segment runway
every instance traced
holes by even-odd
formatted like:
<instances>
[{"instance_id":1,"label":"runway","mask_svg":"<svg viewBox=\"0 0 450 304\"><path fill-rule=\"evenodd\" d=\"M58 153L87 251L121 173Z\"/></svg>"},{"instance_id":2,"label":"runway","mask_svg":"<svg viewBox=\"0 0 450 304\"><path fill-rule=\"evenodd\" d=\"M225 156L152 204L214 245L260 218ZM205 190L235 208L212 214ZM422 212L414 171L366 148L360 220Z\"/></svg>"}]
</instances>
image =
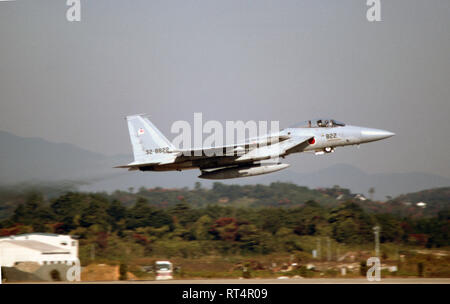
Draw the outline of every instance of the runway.
<instances>
[{"instance_id":1,"label":"runway","mask_svg":"<svg viewBox=\"0 0 450 304\"><path fill-rule=\"evenodd\" d=\"M364 278L349 278L351 279L339 278L305 279L300 278L298 279L200 279L178 280L156 281L111 281L79 282L76 284L185 284L189 285L196 284L450 284L450 278L392 278L382 279L378 282L371 282Z\"/></svg>"}]
</instances>

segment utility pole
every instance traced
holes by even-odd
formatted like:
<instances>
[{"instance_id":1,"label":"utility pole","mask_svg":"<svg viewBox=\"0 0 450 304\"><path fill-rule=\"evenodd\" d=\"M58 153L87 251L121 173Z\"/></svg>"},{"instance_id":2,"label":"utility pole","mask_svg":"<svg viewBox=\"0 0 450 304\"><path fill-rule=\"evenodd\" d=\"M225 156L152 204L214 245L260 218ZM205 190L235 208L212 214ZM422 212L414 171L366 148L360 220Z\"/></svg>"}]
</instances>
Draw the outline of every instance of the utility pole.
<instances>
[{"instance_id":1,"label":"utility pole","mask_svg":"<svg viewBox=\"0 0 450 304\"><path fill-rule=\"evenodd\" d=\"M379 244L380 246L379 240L379 236L380 228L379 226L375 226L374 228L373 226L373 229L375 237L375 253L376 257L380 258L379 257Z\"/></svg>"}]
</instances>

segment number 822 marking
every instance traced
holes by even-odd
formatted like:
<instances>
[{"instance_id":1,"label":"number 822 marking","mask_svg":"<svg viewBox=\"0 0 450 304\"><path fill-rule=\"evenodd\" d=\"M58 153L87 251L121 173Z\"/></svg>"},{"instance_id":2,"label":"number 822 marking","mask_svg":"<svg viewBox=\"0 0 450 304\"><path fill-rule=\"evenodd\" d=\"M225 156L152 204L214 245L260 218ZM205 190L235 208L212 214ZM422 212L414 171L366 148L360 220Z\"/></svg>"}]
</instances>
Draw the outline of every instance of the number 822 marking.
<instances>
[{"instance_id":1,"label":"number 822 marking","mask_svg":"<svg viewBox=\"0 0 450 304\"><path fill-rule=\"evenodd\" d=\"M329 140L333 139L337 139L337 133L329 133L327 134L326 135L326 139Z\"/></svg>"}]
</instances>

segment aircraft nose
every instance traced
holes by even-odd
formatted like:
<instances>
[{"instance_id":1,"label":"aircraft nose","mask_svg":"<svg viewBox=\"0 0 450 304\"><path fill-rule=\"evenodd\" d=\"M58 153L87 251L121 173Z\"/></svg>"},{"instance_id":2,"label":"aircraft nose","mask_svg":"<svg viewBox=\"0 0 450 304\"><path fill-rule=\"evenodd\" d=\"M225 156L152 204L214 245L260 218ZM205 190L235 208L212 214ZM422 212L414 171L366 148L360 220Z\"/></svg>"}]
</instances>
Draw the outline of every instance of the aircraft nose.
<instances>
[{"instance_id":1,"label":"aircraft nose","mask_svg":"<svg viewBox=\"0 0 450 304\"><path fill-rule=\"evenodd\" d=\"M385 139L391 137L395 135L395 133L388 131L384 130L376 129L363 128L361 131L361 141L364 142L368 142L380 140Z\"/></svg>"}]
</instances>

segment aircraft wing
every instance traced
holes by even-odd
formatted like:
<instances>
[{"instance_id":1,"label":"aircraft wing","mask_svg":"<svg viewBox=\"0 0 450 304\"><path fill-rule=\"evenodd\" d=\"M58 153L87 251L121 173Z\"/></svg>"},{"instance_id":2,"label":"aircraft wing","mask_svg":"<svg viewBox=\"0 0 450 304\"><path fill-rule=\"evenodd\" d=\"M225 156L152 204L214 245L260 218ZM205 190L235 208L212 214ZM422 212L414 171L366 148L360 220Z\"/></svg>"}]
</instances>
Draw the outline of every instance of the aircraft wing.
<instances>
[{"instance_id":1,"label":"aircraft wing","mask_svg":"<svg viewBox=\"0 0 450 304\"><path fill-rule=\"evenodd\" d=\"M231 145L227 145L216 147L212 147L192 149L178 150L173 152L178 152L179 154L201 157L205 157L205 155L214 155L232 156L237 154L242 154L246 151L252 150L258 145L263 145L270 144L276 142L280 142L288 140L291 137L277 134L275 135L269 135L257 138L251 138L242 143L235 144ZM226 152L230 152L230 155L227 155Z\"/></svg>"},{"instance_id":2,"label":"aircraft wing","mask_svg":"<svg viewBox=\"0 0 450 304\"><path fill-rule=\"evenodd\" d=\"M139 167L144 166L158 165L160 163L151 163L137 164L133 164L131 163L127 165L121 165L113 167L114 168L127 168L130 170L128 171L138 170Z\"/></svg>"},{"instance_id":3,"label":"aircraft wing","mask_svg":"<svg viewBox=\"0 0 450 304\"><path fill-rule=\"evenodd\" d=\"M294 152L298 152L303 150L308 144L308 140L312 138L312 136L304 136L300 137L291 137L284 141L275 144L259 147L252 150L237 158L235 162L244 162L261 160L283 156Z\"/></svg>"},{"instance_id":4,"label":"aircraft wing","mask_svg":"<svg viewBox=\"0 0 450 304\"><path fill-rule=\"evenodd\" d=\"M127 168L130 170L128 171L138 170L140 166L141 167L149 166L160 165L170 164L174 162L179 153L169 153L167 154L163 154L162 153L160 157L153 157L151 162L141 162L137 161L130 163L126 165L115 166L114 168Z\"/></svg>"},{"instance_id":5,"label":"aircraft wing","mask_svg":"<svg viewBox=\"0 0 450 304\"><path fill-rule=\"evenodd\" d=\"M285 154L288 154L296 152L300 152L304 150L309 144L309 140L313 139L315 137L313 136L303 136L301 137L293 137L291 141L286 145L284 150Z\"/></svg>"}]
</instances>

